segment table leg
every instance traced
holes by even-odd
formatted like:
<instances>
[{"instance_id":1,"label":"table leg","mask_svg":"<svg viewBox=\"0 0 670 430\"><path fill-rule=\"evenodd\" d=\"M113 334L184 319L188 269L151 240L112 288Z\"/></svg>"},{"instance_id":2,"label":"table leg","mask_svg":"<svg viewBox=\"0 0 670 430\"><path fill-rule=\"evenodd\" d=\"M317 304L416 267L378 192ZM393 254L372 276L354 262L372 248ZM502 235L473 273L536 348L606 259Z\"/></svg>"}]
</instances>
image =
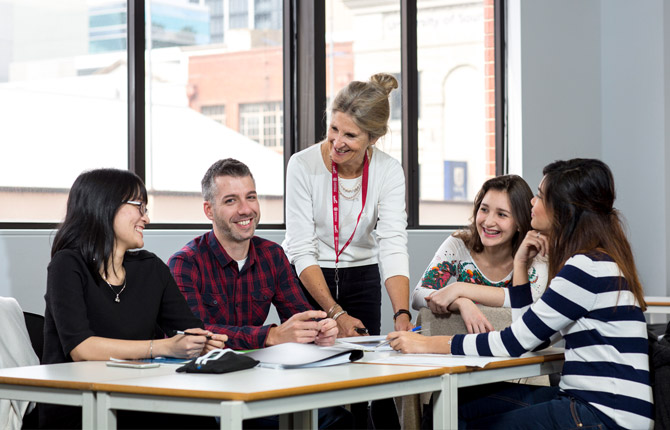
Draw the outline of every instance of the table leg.
<instances>
[{"instance_id":1,"label":"table leg","mask_svg":"<svg viewBox=\"0 0 670 430\"><path fill-rule=\"evenodd\" d=\"M312 410L300 411L289 414L283 414L279 416L279 429L309 429L316 430L318 427L318 409L314 409Z\"/></svg>"},{"instance_id":2,"label":"table leg","mask_svg":"<svg viewBox=\"0 0 670 430\"><path fill-rule=\"evenodd\" d=\"M458 386L457 379L458 375L454 374L446 374L441 376L441 383L442 387L441 391L435 392L433 396L433 429L458 429Z\"/></svg>"},{"instance_id":3,"label":"table leg","mask_svg":"<svg viewBox=\"0 0 670 430\"><path fill-rule=\"evenodd\" d=\"M84 391L82 394L82 430L92 430L96 428L96 394L92 392L88 392Z\"/></svg>"},{"instance_id":4,"label":"table leg","mask_svg":"<svg viewBox=\"0 0 670 430\"><path fill-rule=\"evenodd\" d=\"M112 410L110 407L110 398L108 393L102 392L97 392L97 430L117 430L117 423L116 410Z\"/></svg>"},{"instance_id":5,"label":"table leg","mask_svg":"<svg viewBox=\"0 0 670 430\"><path fill-rule=\"evenodd\" d=\"M240 401L225 401L221 403L221 411L220 430L242 430L242 407L244 403Z\"/></svg>"}]
</instances>

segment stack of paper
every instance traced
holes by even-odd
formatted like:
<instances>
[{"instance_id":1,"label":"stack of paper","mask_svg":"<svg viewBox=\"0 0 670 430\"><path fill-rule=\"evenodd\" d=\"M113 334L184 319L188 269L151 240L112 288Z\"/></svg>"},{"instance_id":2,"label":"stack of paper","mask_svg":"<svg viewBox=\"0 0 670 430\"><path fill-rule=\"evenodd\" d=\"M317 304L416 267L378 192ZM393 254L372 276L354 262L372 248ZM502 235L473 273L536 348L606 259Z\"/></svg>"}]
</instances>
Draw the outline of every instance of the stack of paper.
<instances>
[{"instance_id":1,"label":"stack of paper","mask_svg":"<svg viewBox=\"0 0 670 430\"><path fill-rule=\"evenodd\" d=\"M286 368L295 368L318 367L328 366L345 363L358 360L363 357L363 352L357 349L337 347L321 347L314 344L286 343L252 351L246 354L259 361L261 367Z\"/></svg>"}]
</instances>

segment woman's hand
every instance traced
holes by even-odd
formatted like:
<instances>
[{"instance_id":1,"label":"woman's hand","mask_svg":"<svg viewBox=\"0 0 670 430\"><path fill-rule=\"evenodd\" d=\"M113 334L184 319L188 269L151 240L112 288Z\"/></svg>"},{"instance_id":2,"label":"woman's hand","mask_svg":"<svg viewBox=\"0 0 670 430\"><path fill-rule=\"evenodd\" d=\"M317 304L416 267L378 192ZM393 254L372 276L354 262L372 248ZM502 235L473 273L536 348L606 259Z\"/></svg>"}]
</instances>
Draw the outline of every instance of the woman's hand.
<instances>
[{"instance_id":1,"label":"woman's hand","mask_svg":"<svg viewBox=\"0 0 670 430\"><path fill-rule=\"evenodd\" d=\"M395 319L394 323L394 327L395 331L408 331L413 330L414 326L411 321L409 316L406 314L401 314Z\"/></svg>"},{"instance_id":2,"label":"woman's hand","mask_svg":"<svg viewBox=\"0 0 670 430\"><path fill-rule=\"evenodd\" d=\"M338 317L336 321L338 329L338 337L347 337L362 336L354 329L359 328L365 328L362 322L358 319L347 314L343 314Z\"/></svg>"},{"instance_id":3,"label":"woman's hand","mask_svg":"<svg viewBox=\"0 0 670 430\"><path fill-rule=\"evenodd\" d=\"M454 303L464 322L468 333L486 333L494 330L492 324L488 321L479 308L474 302L466 298L459 298Z\"/></svg>"},{"instance_id":4,"label":"woman's hand","mask_svg":"<svg viewBox=\"0 0 670 430\"><path fill-rule=\"evenodd\" d=\"M515 269L523 265L527 270L533 260L537 255L546 256L548 248L548 240L547 236L535 230L530 230L526 235L515 255L514 262Z\"/></svg>"},{"instance_id":5,"label":"woman's hand","mask_svg":"<svg viewBox=\"0 0 670 430\"><path fill-rule=\"evenodd\" d=\"M390 346L395 350L405 353L450 353L449 336L436 336L428 337L417 333L402 331L388 333L387 339L391 339Z\"/></svg>"},{"instance_id":6,"label":"woman's hand","mask_svg":"<svg viewBox=\"0 0 670 430\"><path fill-rule=\"evenodd\" d=\"M459 283L455 283L444 287L436 291L425 298L428 307L434 314L450 314L449 307L454 301L460 297Z\"/></svg>"},{"instance_id":7,"label":"woman's hand","mask_svg":"<svg viewBox=\"0 0 670 430\"><path fill-rule=\"evenodd\" d=\"M211 332L198 328L192 328L187 330L190 333L198 334L198 336L190 335L176 335L168 339L170 342L168 355L172 357L185 358L191 358L199 356L203 350L207 341L207 336L212 334Z\"/></svg>"}]
</instances>

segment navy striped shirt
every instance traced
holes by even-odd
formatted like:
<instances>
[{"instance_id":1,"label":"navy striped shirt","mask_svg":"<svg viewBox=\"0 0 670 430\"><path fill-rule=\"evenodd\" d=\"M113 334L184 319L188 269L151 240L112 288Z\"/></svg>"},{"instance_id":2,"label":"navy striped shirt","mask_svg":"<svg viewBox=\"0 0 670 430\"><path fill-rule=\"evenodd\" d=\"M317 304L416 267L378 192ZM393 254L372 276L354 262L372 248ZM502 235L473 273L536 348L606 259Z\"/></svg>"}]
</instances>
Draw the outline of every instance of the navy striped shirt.
<instances>
[{"instance_id":1,"label":"navy striped shirt","mask_svg":"<svg viewBox=\"0 0 670 430\"><path fill-rule=\"evenodd\" d=\"M456 355L517 356L564 337L565 341L565 363L560 384L561 391L592 405L604 418L603 422L629 429L653 428L653 405L650 381L646 323L642 312L618 267L607 255L599 254L577 254L569 259L539 300L509 327L499 332L453 336L452 353ZM527 306L528 295L523 296L523 288L509 288L512 307Z\"/></svg>"}]
</instances>

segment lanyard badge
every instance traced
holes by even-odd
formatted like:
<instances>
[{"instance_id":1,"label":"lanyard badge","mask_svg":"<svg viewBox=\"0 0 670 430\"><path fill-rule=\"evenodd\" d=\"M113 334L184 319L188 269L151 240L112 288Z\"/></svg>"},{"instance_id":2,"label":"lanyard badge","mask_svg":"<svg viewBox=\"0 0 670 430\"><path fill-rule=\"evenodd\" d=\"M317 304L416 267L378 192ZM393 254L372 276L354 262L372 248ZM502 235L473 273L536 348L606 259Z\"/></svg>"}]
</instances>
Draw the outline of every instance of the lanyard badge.
<instances>
[{"instance_id":1,"label":"lanyard badge","mask_svg":"<svg viewBox=\"0 0 670 430\"><path fill-rule=\"evenodd\" d=\"M339 292L339 282L338 267L339 257L352 241L357 228L365 206L367 195L368 186L369 164L367 149L365 153L362 183L362 206L352 233L350 237L341 249L339 249L339 181L337 164L331 162L332 172L332 194L333 216L333 230L334 238L335 260L335 277L336 295L335 300L338 300Z\"/></svg>"}]
</instances>

